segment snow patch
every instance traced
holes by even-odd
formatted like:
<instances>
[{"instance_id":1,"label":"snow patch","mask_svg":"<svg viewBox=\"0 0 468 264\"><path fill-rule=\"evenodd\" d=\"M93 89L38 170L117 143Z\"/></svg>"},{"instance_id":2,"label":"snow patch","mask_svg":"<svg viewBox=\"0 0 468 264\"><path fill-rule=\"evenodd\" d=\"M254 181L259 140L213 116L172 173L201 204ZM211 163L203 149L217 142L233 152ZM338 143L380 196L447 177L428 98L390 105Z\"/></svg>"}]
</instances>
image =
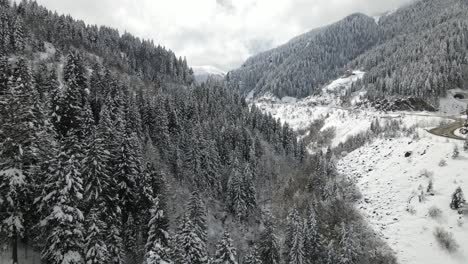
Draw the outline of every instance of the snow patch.
<instances>
[{"instance_id":1,"label":"snow patch","mask_svg":"<svg viewBox=\"0 0 468 264\"><path fill-rule=\"evenodd\" d=\"M367 218L374 229L387 240L396 253L400 263L411 264L440 264L457 264L468 263L468 218L460 215L449 207L451 196L457 187L461 186L464 191L468 192L468 176L466 172L468 168L468 153L462 153L460 158L454 159L450 158L455 144L461 149L462 142L450 140L429 134L423 130L419 130L420 140L405 137L394 139L380 139L349 154L338 162L338 170L347 175L356 182L362 193L363 197L358 206ZM457 253L451 254L440 247L433 234L436 227L442 227L452 233L460 247ZM428 213L430 207L435 207L441 210L441 217L431 218ZM434 184L434 191L433 195L426 193L431 178ZM440 168L439 163L443 158L448 164ZM411 157L405 157L406 152L412 152ZM419 202L421 191L425 193Z\"/></svg>"}]
</instances>

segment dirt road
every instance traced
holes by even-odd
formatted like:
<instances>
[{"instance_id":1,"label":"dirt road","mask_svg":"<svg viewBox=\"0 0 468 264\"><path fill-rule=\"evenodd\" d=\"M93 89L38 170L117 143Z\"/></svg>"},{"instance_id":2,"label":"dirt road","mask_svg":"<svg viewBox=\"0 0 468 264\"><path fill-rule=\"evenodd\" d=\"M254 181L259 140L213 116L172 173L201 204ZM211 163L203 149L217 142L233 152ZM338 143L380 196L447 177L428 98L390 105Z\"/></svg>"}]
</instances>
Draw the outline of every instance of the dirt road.
<instances>
[{"instance_id":1,"label":"dirt road","mask_svg":"<svg viewBox=\"0 0 468 264\"><path fill-rule=\"evenodd\" d=\"M455 131L463 126L463 121L460 119L456 119L456 121L447 125L428 130L429 133L439 136L458 140L465 140L465 139L456 135L455 136Z\"/></svg>"}]
</instances>

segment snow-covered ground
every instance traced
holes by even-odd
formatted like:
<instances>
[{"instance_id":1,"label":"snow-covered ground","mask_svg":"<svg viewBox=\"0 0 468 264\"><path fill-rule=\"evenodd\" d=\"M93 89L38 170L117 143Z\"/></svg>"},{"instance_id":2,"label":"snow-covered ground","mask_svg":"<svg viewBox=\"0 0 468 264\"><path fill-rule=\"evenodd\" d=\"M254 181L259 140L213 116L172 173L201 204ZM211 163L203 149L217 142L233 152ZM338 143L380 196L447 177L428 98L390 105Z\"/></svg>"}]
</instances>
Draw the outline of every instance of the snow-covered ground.
<instances>
[{"instance_id":1,"label":"snow-covered ground","mask_svg":"<svg viewBox=\"0 0 468 264\"><path fill-rule=\"evenodd\" d=\"M371 109L347 108L340 107L340 95L344 95L354 82L363 77L365 73L361 71L353 71L352 74L338 79L325 86L321 90L321 94L312 96L299 100L289 97L282 98L281 100L271 95L266 95L252 102L255 105L264 112L273 114L272 116L288 123L293 129L298 130L305 129L316 120L323 119L325 124L322 130L324 130L334 127L336 135L332 142L332 146L337 146L340 142L344 142L349 137L370 129L371 122L377 118L382 125L387 120L400 120L404 126L409 127L415 126L436 127L442 121L447 119L443 116L451 114L453 111L449 113L405 112L399 112L385 113ZM364 91L355 92L353 101L357 102Z\"/></svg>"},{"instance_id":2,"label":"snow-covered ground","mask_svg":"<svg viewBox=\"0 0 468 264\"><path fill-rule=\"evenodd\" d=\"M339 161L338 169L355 181L364 196L359 206L375 231L383 236L396 253L401 264L468 264L468 218L460 215L449 207L452 194L459 185L468 193L468 153L463 152L463 141L452 140L430 134L426 130L439 126L441 122L452 122L449 118L460 113L460 108L465 102L448 97L442 101L440 113L412 112L399 112L385 113L369 109L344 109L337 106L337 96L350 88L352 82L363 76L353 75L338 80L323 88L321 95L313 96L300 100L289 98L277 99L271 96L267 96L253 102L259 108L288 123L296 130L306 129L314 120L323 119L325 124L322 130L332 127L337 131L332 142L334 146L346 140L350 136L370 129L371 122L377 118L382 125L387 120L398 120L405 127L417 127L418 139L403 137L391 139L379 139L350 153ZM434 234L435 227L442 227L453 235L460 247L456 253L450 253L442 248L435 239ZM426 192L431 178L434 185L434 195L425 194L420 203L418 196L422 191ZM428 215L430 207L436 207L442 211L440 217L432 218ZM457 144L461 153L459 158L452 159L453 148ZM446 166L438 166L442 159L446 160ZM411 153L411 157L405 157L405 153Z\"/></svg>"},{"instance_id":3,"label":"snow-covered ground","mask_svg":"<svg viewBox=\"0 0 468 264\"><path fill-rule=\"evenodd\" d=\"M468 263L468 218L460 215L449 207L451 196L457 187L461 186L463 190L468 191L468 153L461 151L460 157L456 159L451 158L455 143L462 150L462 141L450 140L432 135L420 129L420 140L415 140L405 137L394 139L380 139L351 153L339 161L338 166L339 170L354 179L364 196L359 206L376 232L381 233L395 251L400 263L411 264L464 264ZM441 227L452 233L460 247L457 253L450 253L442 248L436 241L433 233L436 227ZM434 182L434 196L426 194L420 203L418 195L422 191L426 192L430 179ZM429 208L436 206L442 211L440 217L434 219L428 216ZM447 165L442 167L438 164L442 159L446 160ZM410 157L404 157L407 152L412 152ZM413 213L407 212L408 207L412 209ZM414 196L409 205L408 201Z\"/></svg>"}]
</instances>

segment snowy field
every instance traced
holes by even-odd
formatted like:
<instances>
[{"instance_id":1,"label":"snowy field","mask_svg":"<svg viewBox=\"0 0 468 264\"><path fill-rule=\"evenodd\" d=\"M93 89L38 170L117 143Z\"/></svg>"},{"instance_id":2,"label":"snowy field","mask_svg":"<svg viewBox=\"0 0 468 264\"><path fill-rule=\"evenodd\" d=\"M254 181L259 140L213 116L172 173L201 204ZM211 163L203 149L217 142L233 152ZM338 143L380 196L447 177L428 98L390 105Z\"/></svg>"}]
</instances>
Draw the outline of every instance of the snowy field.
<instances>
[{"instance_id":1,"label":"snowy field","mask_svg":"<svg viewBox=\"0 0 468 264\"><path fill-rule=\"evenodd\" d=\"M468 218L460 215L449 207L451 196L457 187L461 186L463 190L468 191L468 153L461 151L460 157L456 159L451 158L455 143L462 150L462 141L451 140L431 135L424 131L420 131L421 139L416 141L409 138L387 139L380 139L351 153L340 161L338 165L339 170L354 179L363 194L363 198L358 207L364 212L375 231L381 233L397 254L400 263L411 264L464 264L468 263ZM433 233L436 227L441 227L452 233L460 247L457 253L450 253L442 248L436 241ZM425 193L420 203L419 198L421 191L426 192L431 178L434 185L434 196ZM439 217L431 218L428 214L430 207L440 208L441 212ZM442 167L438 165L441 159L446 160L447 165ZM407 152L412 152L411 157L404 157Z\"/></svg>"},{"instance_id":2,"label":"snowy field","mask_svg":"<svg viewBox=\"0 0 468 264\"><path fill-rule=\"evenodd\" d=\"M290 124L295 130L306 129L314 120L323 119L325 124L322 130L334 127L336 134L332 142L333 146L345 141L348 137L370 129L371 122L377 118L381 124L386 120L396 120L406 127L417 127L418 139L403 137L392 139L379 139L350 153L339 161L338 170L352 178L363 194L363 198L358 205L375 231L382 236L396 253L401 264L468 264L468 218L460 215L449 207L452 195L457 187L461 186L464 191L468 193L468 153L463 152L463 141L451 140L430 134L426 130L439 126L441 122L451 122L449 117L458 116L464 103L449 97L441 101L441 111L437 113L415 112L399 112L385 113L369 109L344 109L337 106L337 95L344 92L360 75L354 75L349 78L341 78L322 89L322 95L309 97L302 100L291 98L276 99L270 96L252 102L262 110ZM459 247L458 251L450 253L439 245L434 236L434 230L439 226L452 234ZM429 217L429 208L439 208L440 215L436 217ZM455 144L460 150L460 156L453 160L452 155ZM434 188L433 194L427 194L427 188L432 179ZM441 160L446 160L446 166L438 166Z\"/></svg>"}]
</instances>

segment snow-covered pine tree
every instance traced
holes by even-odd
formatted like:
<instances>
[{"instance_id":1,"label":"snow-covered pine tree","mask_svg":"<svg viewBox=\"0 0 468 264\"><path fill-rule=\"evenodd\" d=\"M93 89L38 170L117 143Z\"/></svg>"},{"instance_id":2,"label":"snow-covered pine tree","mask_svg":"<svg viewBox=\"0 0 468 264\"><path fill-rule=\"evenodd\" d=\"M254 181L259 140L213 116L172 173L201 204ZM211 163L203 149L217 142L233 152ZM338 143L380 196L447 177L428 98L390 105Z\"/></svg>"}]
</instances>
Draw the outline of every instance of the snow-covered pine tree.
<instances>
[{"instance_id":1,"label":"snow-covered pine tree","mask_svg":"<svg viewBox=\"0 0 468 264\"><path fill-rule=\"evenodd\" d=\"M25 215L28 211L28 206L27 202L29 199L28 183L26 181L26 177L21 170L12 168L8 169L0 169L0 234L4 239L2 240L10 242L12 248L12 263L18 263L18 240L24 236L25 226Z\"/></svg>"},{"instance_id":2,"label":"snow-covered pine tree","mask_svg":"<svg viewBox=\"0 0 468 264\"><path fill-rule=\"evenodd\" d=\"M141 171L141 166L136 153L138 147L136 144L136 135L128 131L127 130L123 137L119 147L111 161L113 166L113 178L116 180L118 188L118 198L122 212L124 221L127 221L128 216L135 208L134 204L137 199L137 184Z\"/></svg>"},{"instance_id":3,"label":"snow-covered pine tree","mask_svg":"<svg viewBox=\"0 0 468 264\"><path fill-rule=\"evenodd\" d=\"M102 216L101 209L99 209L99 205L97 205L91 209L89 214L86 217L85 224L86 228L85 232L86 236L85 241L85 264L105 264L109 263L109 254L105 240L105 234L107 227L105 222L101 220Z\"/></svg>"},{"instance_id":4,"label":"snow-covered pine tree","mask_svg":"<svg viewBox=\"0 0 468 264\"><path fill-rule=\"evenodd\" d=\"M86 93L85 91L86 87L86 81L85 79L84 72L77 70L82 67L76 59L74 53L70 53L67 58L67 63L64 69L64 75L65 85L62 98L58 97L53 104L54 107L53 111L55 112L53 121L59 135L66 136L71 130L77 135L79 140L83 139L82 131L79 128L83 128L82 124L82 116Z\"/></svg>"},{"instance_id":5,"label":"snow-covered pine tree","mask_svg":"<svg viewBox=\"0 0 468 264\"><path fill-rule=\"evenodd\" d=\"M232 164L230 177L229 177L227 193L227 199L228 207L231 213L235 216L238 221L241 221L245 219L247 214L247 206L246 201L245 190L243 184L243 178L239 170L239 163L237 157Z\"/></svg>"},{"instance_id":6,"label":"snow-covered pine tree","mask_svg":"<svg viewBox=\"0 0 468 264\"><path fill-rule=\"evenodd\" d=\"M294 234L294 235L291 242L291 246L288 257L289 261L288 263L293 264L302 264L306 263L305 254L306 249L304 249L303 239L303 230L302 228L298 228Z\"/></svg>"},{"instance_id":7,"label":"snow-covered pine tree","mask_svg":"<svg viewBox=\"0 0 468 264\"><path fill-rule=\"evenodd\" d=\"M319 262L324 262L324 258L322 240L318 229L315 211L312 206L308 210L308 214L304 232L304 244L306 263L311 264Z\"/></svg>"},{"instance_id":8,"label":"snow-covered pine tree","mask_svg":"<svg viewBox=\"0 0 468 264\"><path fill-rule=\"evenodd\" d=\"M281 251L278 243L279 243L275 233L275 228L272 219L267 219L264 224L266 228L261 232L259 242L258 240L259 248L259 253L262 263L276 264L280 263L280 253Z\"/></svg>"},{"instance_id":9,"label":"snow-covered pine tree","mask_svg":"<svg viewBox=\"0 0 468 264\"><path fill-rule=\"evenodd\" d=\"M161 156L164 160L168 160L168 152L170 143L168 142L170 141L168 125L168 118L166 110L164 104L164 98L158 96L154 100L153 117L155 118L150 122L153 127L151 130L150 129L153 142L158 148L160 152Z\"/></svg>"},{"instance_id":10,"label":"snow-covered pine tree","mask_svg":"<svg viewBox=\"0 0 468 264\"><path fill-rule=\"evenodd\" d=\"M112 217L109 221L108 227L106 231L106 237L105 239L110 258L109 261L110 264L124 264L124 258L125 254L124 252L121 231L122 227L121 222L121 218L120 214L116 213L109 215Z\"/></svg>"},{"instance_id":11,"label":"snow-covered pine tree","mask_svg":"<svg viewBox=\"0 0 468 264\"><path fill-rule=\"evenodd\" d=\"M287 263L304 263L303 238L303 227L301 218L297 209L292 209L292 210L288 217L288 221L285 240L285 244L283 249L284 261Z\"/></svg>"},{"instance_id":12,"label":"snow-covered pine tree","mask_svg":"<svg viewBox=\"0 0 468 264\"><path fill-rule=\"evenodd\" d=\"M128 260L133 261L131 262L136 261L139 249L138 246L138 226L132 214L129 214L123 228L123 242L126 254L125 254Z\"/></svg>"},{"instance_id":13,"label":"snow-covered pine tree","mask_svg":"<svg viewBox=\"0 0 468 264\"><path fill-rule=\"evenodd\" d=\"M181 220L181 224L178 229L178 232L176 238L176 244L174 249L176 252L174 255L178 258L174 261L178 264L183 264L187 263L196 264L206 264L208 261L205 242L200 238L198 234L197 228L192 222L188 213L186 213Z\"/></svg>"},{"instance_id":14,"label":"snow-covered pine tree","mask_svg":"<svg viewBox=\"0 0 468 264\"><path fill-rule=\"evenodd\" d=\"M256 245L252 245L254 246L251 246L249 251L247 255L244 259L243 263L246 264L262 264L259 254L258 248Z\"/></svg>"},{"instance_id":15,"label":"snow-covered pine tree","mask_svg":"<svg viewBox=\"0 0 468 264\"><path fill-rule=\"evenodd\" d=\"M106 148L104 140L104 135L102 134L102 130L97 129L93 124L89 130L89 136L86 137L82 170L82 174L84 183L84 199L88 211L94 204L101 204L112 199L112 195L110 192L111 183L109 167L109 152Z\"/></svg>"},{"instance_id":16,"label":"snow-covered pine tree","mask_svg":"<svg viewBox=\"0 0 468 264\"><path fill-rule=\"evenodd\" d=\"M189 215L190 219L194 226L198 237L202 240L204 244L207 242L207 236L206 213L206 208L201 198L199 193L197 191L193 191L188 206Z\"/></svg>"},{"instance_id":17,"label":"snow-covered pine tree","mask_svg":"<svg viewBox=\"0 0 468 264\"><path fill-rule=\"evenodd\" d=\"M84 217L80 207L80 202L83 197L82 180L80 170L81 165L77 156L77 152L74 148L78 146L76 136L72 133L61 140L59 152L57 156L51 165L50 172L47 178L45 186L45 196L41 198L41 207L45 216L41 222L45 236L45 246L42 253L43 258L51 264L61 264L65 262L72 264L80 264L83 260L83 241L84 243L83 228Z\"/></svg>"},{"instance_id":18,"label":"snow-covered pine tree","mask_svg":"<svg viewBox=\"0 0 468 264\"><path fill-rule=\"evenodd\" d=\"M341 231L339 244L340 250L339 264L352 264L356 263L356 259L359 253L359 250L353 236L354 236L351 226L346 226L343 222L341 226Z\"/></svg>"},{"instance_id":19,"label":"snow-covered pine tree","mask_svg":"<svg viewBox=\"0 0 468 264\"><path fill-rule=\"evenodd\" d=\"M38 147L39 141L37 139L40 134L44 120L43 116L37 115L38 111L36 102L38 95L37 90L34 89L28 67L24 59L20 58L8 81L4 80L0 84L0 119L2 123L0 131L0 173L1 177L0 182L1 189L0 200L0 206L1 210L0 217L2 229L9 242L12 242L14 256L13 260L17 262L17 239L23 237L25 226L25 219L32 203L31 191L31 184L40 162L40 157ZM2 59L2 68L7 71L2 74L4 79L9 73L9 63Z\"/></svg>"},{"instance_id":20,"label":"snow-covered pine tree","mask_svg":"<svg viewBox=\"0 0 468 264\"><path fill-rule=\"evenodd\" d=\"M247 209L247 216L255 209L257 205L256 194L256 189L255 187L253 174L251 169L250 164L246 163L243 173L242 183L245 199L245 201Z\"/></svg>"},{"instance_id":21,"label":"snow-covered pine tree","mask_svg":"<svg viewBox=\"0 0 468 264\"><path fill-rule=\"evenodd\" d=\"M25 48L25 37L22 18L19 16L17 16L15 22L13 26L13 33L11 38L13 50L17 52L22 52Z\"/></svg>"},{"instance_id":22,"label":"snow-covered pine tree","mask_svg":"<svg viewBox=\"0 0 468 264\"><path fill-rule=\"evenodd\" d=\"M217 247L213 263L220 264L237 264L236 255L236 250L232 244L232 240L230 236L229 232L225 231L221 240L217 245Z\"/></svg>"},{"instance_id":23,"label":"snow-covered pine tree","mask_svg":"<svg viewBox=\"0 0 468 264\"><path fill-rule=\"evenodd\" d=\"M149 259L155 259L157 255L161 261L171 262L169 256L170 255L169 240L170 238L164 210L160 206L158 197L154 199L152 208L150 210L151 217L148 223L148 236L145 247L146 255L147 262L150 263Z\"/></svg>"},{"instance_id":24,"label":"snow-covered pine tree","mask_svg":"<svg viewBox=\"0 0 468 264\"><path fill-rule=\"evenodd\" d=\"M219 175L220 175L219 168L220 161L219 154L216 148L216 142L210 140L206 140L202 146L201 155L201 165L202 169L201 174L201 179L199 183L200 187L202 185L209 186L210 190L213 190L213 195L218 195L221 191L221 183Z\"/></svg>"}]
</instances>

